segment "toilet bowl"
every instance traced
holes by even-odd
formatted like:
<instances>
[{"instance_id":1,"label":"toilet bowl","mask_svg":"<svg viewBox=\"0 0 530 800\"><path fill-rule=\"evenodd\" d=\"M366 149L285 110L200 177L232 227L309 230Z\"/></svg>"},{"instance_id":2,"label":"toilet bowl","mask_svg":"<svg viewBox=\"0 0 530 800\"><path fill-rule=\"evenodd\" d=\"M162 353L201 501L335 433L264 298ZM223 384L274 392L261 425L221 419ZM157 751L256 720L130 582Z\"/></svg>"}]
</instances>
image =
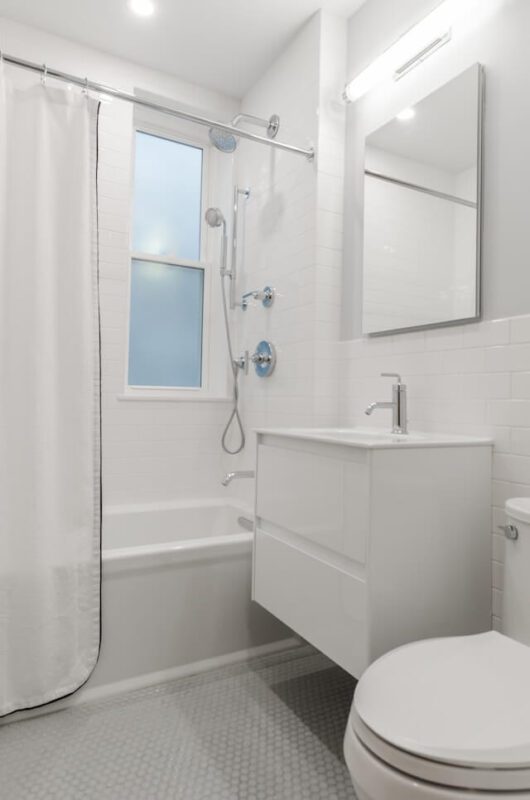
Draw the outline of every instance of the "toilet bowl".
<instances>
[{"instance_id":1,"label":"toilet bowl","mask_svg":"<svg viewBox=\"0 0 530 800\"><path fill-rule=\"evenodd\" d=\"M530 607L530 498L507 501L506 508L512 538L506 547L503 634L492 631L475 635L427 640L406 645L384 655L368 668L358 683L345 735L344 750L346 760L359 800L501 800L530 800Z\"/></svg>"}]
</instances>

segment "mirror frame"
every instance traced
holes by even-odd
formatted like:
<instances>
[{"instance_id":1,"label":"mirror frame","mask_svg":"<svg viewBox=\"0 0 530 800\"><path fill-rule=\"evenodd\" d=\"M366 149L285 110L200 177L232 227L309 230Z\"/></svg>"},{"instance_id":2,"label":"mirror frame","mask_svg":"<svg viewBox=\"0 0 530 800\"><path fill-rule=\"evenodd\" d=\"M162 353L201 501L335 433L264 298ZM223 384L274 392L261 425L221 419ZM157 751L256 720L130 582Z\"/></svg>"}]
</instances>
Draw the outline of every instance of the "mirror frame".
<instances>
[{"instance_id":1,"label":"mirror frame","mask_svg":"<svg viewBox=\"0 0 530 800\"><path fill-rule=\"evenodd\" d=\"M387 336L417 331L456 326L476 322L482 318L482 247L483 225L483 175L484 171L483 154L485 90L485 76L484 67L480 62L476 62L427 94L423 96L419 102L433 94L452 80L456 79L473 66L477 67L478 77L477 150L477 199L476 203L477 219L476 232L475 311L474 315L457 319L410 326L379 331L367 332L363 330L364 306L364 232L363 236L363 299L361 309L361 336L369 338ZM423 191L432 196L439 196L444 197L443 193L421 187L418 191ZM384 178L390 182L407 187L407 182L390 178ZM383 177L364 168L363 174Z\"/></svg>"}]
</instances>

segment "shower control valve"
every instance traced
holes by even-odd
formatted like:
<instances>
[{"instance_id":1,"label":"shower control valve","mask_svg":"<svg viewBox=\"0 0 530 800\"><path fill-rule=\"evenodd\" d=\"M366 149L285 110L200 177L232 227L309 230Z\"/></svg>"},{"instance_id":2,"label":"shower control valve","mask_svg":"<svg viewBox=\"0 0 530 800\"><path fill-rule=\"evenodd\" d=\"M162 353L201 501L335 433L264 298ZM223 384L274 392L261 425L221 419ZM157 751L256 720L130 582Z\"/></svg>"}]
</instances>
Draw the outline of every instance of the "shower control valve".
<instances>
[{"instance_id":1,"label":"shower control valve","mask_svg":"<svg viewBox=\"0 0 530 800\"><path fill-rule=\"evenodd\" d=\"M250 358L255 367L256 374L260 377L269 377L274 371L276 364L276 351L274 345L270 342L266 340L262 340L258 344L255 351Z\"/></svg>"}]
</instances>

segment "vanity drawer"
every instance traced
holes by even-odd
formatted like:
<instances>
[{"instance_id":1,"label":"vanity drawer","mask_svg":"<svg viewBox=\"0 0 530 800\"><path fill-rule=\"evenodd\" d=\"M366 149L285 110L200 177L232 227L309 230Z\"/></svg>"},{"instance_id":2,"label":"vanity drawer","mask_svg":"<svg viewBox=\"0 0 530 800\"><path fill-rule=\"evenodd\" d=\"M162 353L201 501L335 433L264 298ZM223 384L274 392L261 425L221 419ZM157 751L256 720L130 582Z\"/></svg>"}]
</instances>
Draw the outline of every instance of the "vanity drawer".
<instances>
[{"instance_id":1,"label":"vanity drawer","mask_svg":"<svg viewBox=\"0 0 530 800\"><path fill-rule=\"evenodd\" d=\"M366 610L366 584L362 579L332 565L311 556L294 546L258 529L255 538L253 589L253 599L259 603L351 674L358 678L367 665Z\"/></svg>"},{"instance_id":2,"label":"vanity drawer","mask_svg":"<svg viewBox=\"0 0 530 800\"><path fill-rule=\"evenodd\" d=\"M257 496L256 512L257 517L296 534L334 552L361 563L365 563L369 518L369 467L365 454L352 448L332 447L319 447L319 452L312 452L310 447L299 449L260 443L258 451Z\"/></svg>"}]
</instances>

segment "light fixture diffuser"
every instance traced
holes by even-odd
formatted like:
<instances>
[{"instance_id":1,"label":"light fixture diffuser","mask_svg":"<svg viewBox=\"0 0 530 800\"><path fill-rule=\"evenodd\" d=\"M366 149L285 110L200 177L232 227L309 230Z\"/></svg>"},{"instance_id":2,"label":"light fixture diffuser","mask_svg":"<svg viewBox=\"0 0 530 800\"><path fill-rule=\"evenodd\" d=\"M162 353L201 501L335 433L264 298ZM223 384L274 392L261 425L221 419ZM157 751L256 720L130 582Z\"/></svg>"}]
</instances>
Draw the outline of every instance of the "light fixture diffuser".
<instances>
[{"instance_id":1,"label":"light fixture diffuser","mask_svg":"<svg viewBox=\"0 0 530 800\"><path fill-rule=\"evenodd\" d=\"M345 87L344 96L347 101L353 102L361 97L377 85L393 76L397 79L403 76L450 40L452 25L469 10L470 0L444 0L427 16L408 31L358 75Z\"/></svg>"}]
</instances>

